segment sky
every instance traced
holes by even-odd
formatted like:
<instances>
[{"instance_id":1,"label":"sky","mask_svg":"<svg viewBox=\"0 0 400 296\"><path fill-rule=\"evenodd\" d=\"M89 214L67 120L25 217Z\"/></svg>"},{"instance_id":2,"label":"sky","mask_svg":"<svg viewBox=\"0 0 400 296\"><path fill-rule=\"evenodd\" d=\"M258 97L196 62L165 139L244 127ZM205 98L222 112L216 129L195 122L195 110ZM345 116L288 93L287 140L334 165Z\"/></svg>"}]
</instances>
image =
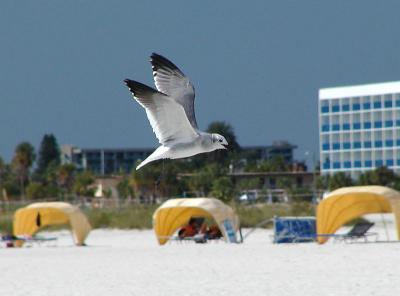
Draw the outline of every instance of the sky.
<instances>
[{"instance_id":1,"label":"sky","mask_svg":"<svg viewBox=\"0 0 400 296\"><path fill-rule=\"evenodd\" d=\"M232 125L240 145L269 145L276 140L286 140L298 146L295 156L300 160L306 160L305 151L318 152L318 92L319 88L400 80L400 1L345 0L327 1L290 1L286 0L266 1L137 1L126 0L60 1L49 0L25 1L2 0L0 6L0 157L9 162L17 144L27 140L38 149L44 134L54 134L59 144L69 144L87 148L157 147L158 143L151 129L144 110L134 101L122 81L128 78L154 86L149 58L153 51L168 57L190 78L196 89L196 115L199 127L204 130L212 121L224 121Z\"/></svg>"}]
</instances>

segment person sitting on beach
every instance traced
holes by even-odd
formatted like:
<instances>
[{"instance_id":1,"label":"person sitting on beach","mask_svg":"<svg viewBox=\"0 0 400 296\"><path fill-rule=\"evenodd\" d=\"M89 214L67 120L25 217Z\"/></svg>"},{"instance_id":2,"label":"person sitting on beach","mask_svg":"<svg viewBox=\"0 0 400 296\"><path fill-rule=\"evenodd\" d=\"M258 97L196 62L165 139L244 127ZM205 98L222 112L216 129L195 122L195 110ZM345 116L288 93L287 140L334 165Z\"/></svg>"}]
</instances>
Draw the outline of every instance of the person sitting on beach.
<instances>
[{"instance_id":1,"label":"person sitting on beach","mask_svg":"<svg viewBox=\"0 0 400 296\"><path fill-rule=\"evenodd\" d=\"M181 228L178 233L178 237L181 239L189 237L191 237L195 236L198 232L198 231L194 224L189 223Z\"/></svg>"}]
</instances>

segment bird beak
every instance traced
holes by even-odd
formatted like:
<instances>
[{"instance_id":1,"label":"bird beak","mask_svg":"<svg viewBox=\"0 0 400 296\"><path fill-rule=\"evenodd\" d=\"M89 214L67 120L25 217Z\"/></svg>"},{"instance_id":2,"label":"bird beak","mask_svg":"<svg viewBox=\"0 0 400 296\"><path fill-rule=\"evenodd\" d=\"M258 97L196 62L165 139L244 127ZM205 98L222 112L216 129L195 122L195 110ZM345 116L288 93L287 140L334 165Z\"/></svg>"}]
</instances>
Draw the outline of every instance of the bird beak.
<instances>
[{"instance_id":1,"label":"bird beak","mask_svg":"<svg viewBox=\"0 0 400 296\"><path fill-rule=\"evenodd\" d=\"M221 144L220 145L221 149L223 149L227 150L228 148L223 145L229 145L226 143L227 144L223 143Z\"/></svg>"}]
</instances>

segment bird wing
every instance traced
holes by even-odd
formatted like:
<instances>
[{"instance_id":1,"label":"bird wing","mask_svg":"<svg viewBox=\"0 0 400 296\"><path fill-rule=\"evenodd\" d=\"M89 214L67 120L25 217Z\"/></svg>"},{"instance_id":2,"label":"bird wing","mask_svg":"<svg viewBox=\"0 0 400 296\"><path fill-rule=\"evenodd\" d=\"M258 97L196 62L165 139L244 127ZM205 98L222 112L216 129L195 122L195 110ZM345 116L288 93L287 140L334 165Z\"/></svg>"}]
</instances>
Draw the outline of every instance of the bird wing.
<instances>
[{"instance_id":1,"label":"bird wing","mask_svg":"<svg viewBox=\"0 0 400 296\"><path fill-rule=\"evenodd\" d=\"M185 114L184 108L168 96L150 87L136 81L125 79L124 81L133 95L135 100L143 107L145 108L147 116L155 134L161 145L165 145L183 142L191 141L198 135L189 122Z\"/></svg>"},{"instance_id":2,"label":"bird wing","mask_svg":"<svg viewBox=\"0 0 400 296\"><path fill-rule=\"evenodd\" d=\"M195 90L189 79L185 76L179 68L170 61L164 57L155 53L152 53L150 61L152 65L154 81L156 86L159 91L168 95L184 108L187 118L194 129L198 129L194 108Z\"/></svg>"}]
</instances>

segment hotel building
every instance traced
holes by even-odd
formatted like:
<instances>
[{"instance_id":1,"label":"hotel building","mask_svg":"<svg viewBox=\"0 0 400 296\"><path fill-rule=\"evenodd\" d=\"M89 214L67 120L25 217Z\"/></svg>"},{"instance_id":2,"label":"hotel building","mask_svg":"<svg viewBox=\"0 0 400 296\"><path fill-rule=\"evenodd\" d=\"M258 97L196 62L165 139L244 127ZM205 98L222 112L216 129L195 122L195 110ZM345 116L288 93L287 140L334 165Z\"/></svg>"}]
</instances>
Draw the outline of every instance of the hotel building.
<instances>
[{"instance_id":1,"label":"hotel building","mask_svg":"<svg viewBox=\"0 0 400 296\"><path fill-rule=\"evenodd\" d=\"M321 174L333 174L337 172L347 172L355 179L363 172L383 166L393 169L396 173L400 173L400 82L389 82L385 83L319 89L319 129L320 151Z\"/></svg>"}]
</instances>

